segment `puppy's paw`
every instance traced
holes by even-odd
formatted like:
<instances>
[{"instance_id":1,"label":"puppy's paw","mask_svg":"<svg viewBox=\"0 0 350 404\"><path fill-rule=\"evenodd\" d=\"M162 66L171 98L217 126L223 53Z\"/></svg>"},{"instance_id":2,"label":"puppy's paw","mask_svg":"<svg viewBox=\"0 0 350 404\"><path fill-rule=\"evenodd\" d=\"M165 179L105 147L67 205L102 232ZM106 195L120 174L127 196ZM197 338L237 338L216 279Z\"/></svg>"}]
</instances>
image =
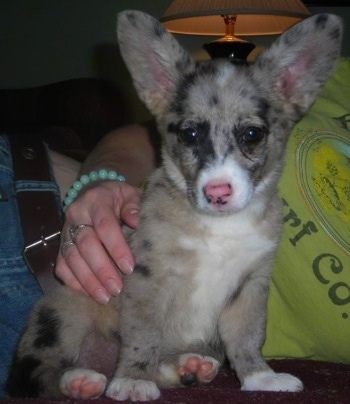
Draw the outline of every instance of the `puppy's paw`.
<instances>
[{"instance_id":1,"label":"puppy's paw","mask_svg":"<svg viewBox=\"0 0 350 404\"><path fill-rule=\"evenodd\" d=\"M83 399L96 398L102 395L105 389L107 381L106 377L104 375L92 370L76 368L76 369L69 370L64 373L61 378L59 387L62 394L68 397L79 399Z\"/></svg>"},{"instance_id":2,"label":"puppy's paw","mask_svg":"<svg viewBox=\"0 0 350 404\"><path fill-rule=\"evenodd\" d=\"M294 392L298 392L303 390L303 385L301 381L297 378L289 374L283 373L276 373L272 371L264 371L255 373L245 378L241 388L242 390L251 391L277 391Z\"/></svg>"},{"instance_id":3,"label":"puppy's paw","mask_svg":"<svg viewBox=\"0 0 350 404\"><path fill-rule=\"evenodd\" d=\"M106 396L115 400L121 401L125 400L138 401L148 401L158 399L160 396L160 392L157 386L154 382L150 381L142 380L136 380L129 378L113 378L109 385L106 392Z\"/></svg>"},{"instance_id":4,"label":"puppy's paw","mask_svg":"<svg viewBox=\"0 0 350 404\"><path fill-rule=\"evenodd\" d=\"M166 362L161 363L159 367L158 382L162 387L190 386L195 383L199 383L203 384L211 382L216 376L220 367L220 362L213 358L208 356L204 356L194 353L180 354L174 361Z\"/></svg>"},{"instance_id":5,"label":"puppy's paw","mask_svg":"<svg viewBox=\"0 0 350 404\"><path fill-rule=\"evenodd\" d=\"M195 382L198 382L203 384L211 382L216 376L218 372L220 366L220 362L215 359L211 357L205 356L201 356L197 354L188 353L190 354L184 354L179 357L179 364L177 370L177 372L183 385L189 385Z\"/></svg>"}]
</instances>

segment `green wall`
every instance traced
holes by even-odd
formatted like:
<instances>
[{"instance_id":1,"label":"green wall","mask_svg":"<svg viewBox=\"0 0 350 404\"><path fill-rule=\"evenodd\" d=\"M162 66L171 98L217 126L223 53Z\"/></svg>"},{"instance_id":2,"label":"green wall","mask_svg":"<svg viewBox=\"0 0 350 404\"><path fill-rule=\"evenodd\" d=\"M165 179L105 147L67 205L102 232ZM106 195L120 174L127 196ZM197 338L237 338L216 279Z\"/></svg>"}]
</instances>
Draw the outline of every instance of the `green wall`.
<instances>
[{"instance_id":1,"label":"green wall","mask_svg":"<svg viewBox=\"0 0 350 404\"><path fill-rule=\"evenodd\" d=\"M172 0L0 0L0 88L19 88L36 86L77 77L101 77L114 81L125 94L131 106L133 121L140 121L148 118L148 114L137 98L125 67L120 57L116 43L115 25L117 12L126 8L143 10L159 18ZM206 37L193 37L181 35L178 40L197 58L208 57L200 45L213 39ZM350 7L332 8L326 10L344 16L346 23L346 32L342 54L350 57ZM253 38L252 41L258 45L257 50L271 42L271 38ZM316 13L326 9L315 8L310 11Z\"/></svg>"}]
</instances>

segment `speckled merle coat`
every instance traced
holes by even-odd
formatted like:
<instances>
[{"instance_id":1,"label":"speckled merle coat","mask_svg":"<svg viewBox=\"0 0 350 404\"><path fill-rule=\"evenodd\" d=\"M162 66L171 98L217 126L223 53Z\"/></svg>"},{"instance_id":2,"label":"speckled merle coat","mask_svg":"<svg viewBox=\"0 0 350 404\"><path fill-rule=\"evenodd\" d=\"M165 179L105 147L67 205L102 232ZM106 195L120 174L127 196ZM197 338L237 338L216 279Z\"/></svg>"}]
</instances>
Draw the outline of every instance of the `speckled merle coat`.
<instances>
[{"instance_id":1,"label":"speckled merle coat","mask_svg":"<svg viewBox=\"0 0 350 404\"><path fill-rule=\"evenodd\" d=\"M140 97L155 117L163 138L162 165L150 178L142 203L140 227L129 237L137 262L134 273L126 278L124 291L106 306L101 306L88 297L63 287L37 304L18 347L9 382L12 394L25 395L89 397L104 394L115 399L149 400L160 396L159 387L176 386L194 381L209 382L214 378L225 354L245 390L276 390L299 391L303 384L291 375L274 373L262 358L261 349L265 337L266 303L272 263L281 232L281 208L276 186L282 167L287 138L294 124L310 107L334 67L340 48L342 25L339 18L331 15L318 15L305 20L284 34L252 64L236 64L227 59L197 63L156 20L142 12L124 11L118 16L118 36L120 49ZM96 388L94 394L87 394L86 381ZM195 371L190 367L193 357L199 364ZM211 370L203 374L203 363ZM80 390L73 385L81 383Z\"/></svg>"}]
</instances>

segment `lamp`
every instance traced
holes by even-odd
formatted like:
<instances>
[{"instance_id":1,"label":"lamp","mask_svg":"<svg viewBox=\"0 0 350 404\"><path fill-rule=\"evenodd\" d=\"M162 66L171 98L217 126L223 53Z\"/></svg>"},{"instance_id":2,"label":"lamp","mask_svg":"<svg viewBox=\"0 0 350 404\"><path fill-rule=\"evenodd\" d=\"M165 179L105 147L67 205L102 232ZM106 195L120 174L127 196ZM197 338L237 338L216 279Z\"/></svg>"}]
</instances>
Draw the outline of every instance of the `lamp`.
<instances>
[{"instance_id":1,"label":"lamp","mask_svg":"<svg viewBox=\"0 0 350 404\"><path fill-rule=\"evenodd\" d=\"M203 46L211 57L228 57L245 60L249 54L255 47L253 43L237 38L236 36L278 35L300 20L311 14L300 0L174 0L170 5L160 20L168 31L174 33L200 35L210 35L221 36L226 30L226 35L219 39Z\"/></svg>"}]
</instances>

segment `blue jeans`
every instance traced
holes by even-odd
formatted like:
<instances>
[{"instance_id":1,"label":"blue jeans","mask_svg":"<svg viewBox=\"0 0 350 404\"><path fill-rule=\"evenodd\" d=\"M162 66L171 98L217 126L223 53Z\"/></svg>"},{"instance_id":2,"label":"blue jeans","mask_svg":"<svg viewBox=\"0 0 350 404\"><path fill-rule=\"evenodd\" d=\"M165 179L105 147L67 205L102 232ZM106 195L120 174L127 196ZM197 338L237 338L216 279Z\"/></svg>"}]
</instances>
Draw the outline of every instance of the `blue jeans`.
<instances>
[{"instance_id":1,"label":"blue jeans","mask_svg":"<svg viewBox=\"0 0 350 404\"><path fill-rule=\"evenodd\" d=\"M9 367L17 342L25 324L29 313L34 303L42 296L42 292L34 276L28 269L22 256L24 243L16 199L16 190L26 188L52 191L60 199L58 187L54 179L50 182L23 181L16 183L13 179L12 161L7 137L3 135L0 138L0 192L1 196L0 203L0 397L6 396L5 384Z\"/></svg>"}]
</instances>

